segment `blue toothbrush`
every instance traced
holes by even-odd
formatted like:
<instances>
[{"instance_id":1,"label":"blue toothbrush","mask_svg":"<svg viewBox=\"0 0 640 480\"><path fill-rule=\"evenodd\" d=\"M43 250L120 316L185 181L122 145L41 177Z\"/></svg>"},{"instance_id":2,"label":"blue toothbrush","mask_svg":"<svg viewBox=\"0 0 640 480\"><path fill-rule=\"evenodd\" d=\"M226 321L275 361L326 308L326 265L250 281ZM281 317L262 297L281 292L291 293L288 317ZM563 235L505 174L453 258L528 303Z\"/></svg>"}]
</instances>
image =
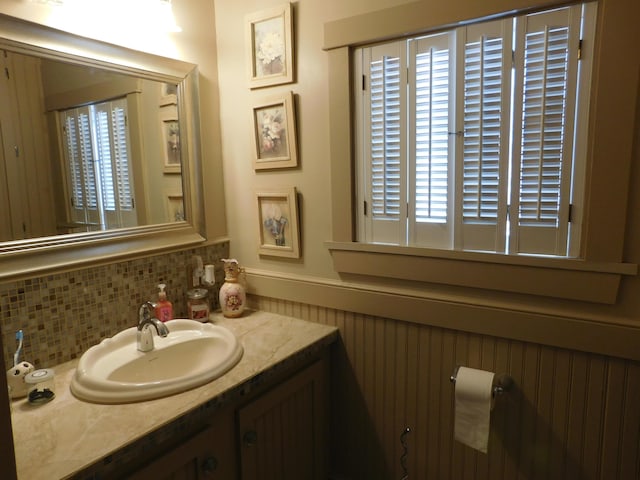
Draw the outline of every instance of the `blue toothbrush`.
<instances>
[{"instance_id":1,"label":"blue toothbrush","mask_svg":"<svg viewBox=\"0 0 640 480\"><path fill-rule=\"evenodd\" d=\"M18 364L23 344L23 332L24 331L20 330L16 332L16 339L18 342L18 346L16 351L14 355L14 367Z\"/></svg>"}]
</instances>

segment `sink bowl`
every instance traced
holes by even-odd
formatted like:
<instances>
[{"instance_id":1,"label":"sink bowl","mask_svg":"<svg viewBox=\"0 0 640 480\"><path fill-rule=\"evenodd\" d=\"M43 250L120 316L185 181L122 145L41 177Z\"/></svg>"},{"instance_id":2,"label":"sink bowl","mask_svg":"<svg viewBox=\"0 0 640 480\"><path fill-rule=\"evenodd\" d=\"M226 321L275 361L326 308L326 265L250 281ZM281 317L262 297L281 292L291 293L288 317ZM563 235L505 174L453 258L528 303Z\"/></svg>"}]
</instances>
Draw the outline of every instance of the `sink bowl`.
<instances>
[{"instance_id":1,"label":"sink bowl","mask_svg":"<svg viewBox=\"0 0 640 480\"><path fill-rule=\"evenodd\" d=\"M221 376L235 366L243 356L243 348L233 333L222 326L185 319L179 319L165 322L171 333L164 338L154 335L155 348L149 352L137 351L136 339L137 327L128 328L90 348L81 356L70 387L74 395L81 399L99 403L125 403L147 400L175 394L207 383Z\"/></svg>"}]
</instances>

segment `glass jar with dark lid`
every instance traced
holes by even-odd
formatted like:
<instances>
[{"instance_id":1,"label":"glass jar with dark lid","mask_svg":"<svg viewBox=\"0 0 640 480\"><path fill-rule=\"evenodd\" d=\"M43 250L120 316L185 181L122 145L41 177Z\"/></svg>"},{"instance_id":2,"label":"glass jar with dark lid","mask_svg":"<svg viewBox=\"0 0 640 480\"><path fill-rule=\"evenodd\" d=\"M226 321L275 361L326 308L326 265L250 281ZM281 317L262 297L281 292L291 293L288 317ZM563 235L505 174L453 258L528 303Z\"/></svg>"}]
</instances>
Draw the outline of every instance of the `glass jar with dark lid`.
<instances>
[{"instance_id":1,"label":"glass jar with dark lid","mask_svg":"<svg viewBox=\"0 0 640 480\"><path fill-rule=\"evenodd\" d=\"M203 322L207 322L209 319L209 313L210 311L208 299L208 291L203 288L195 288L187 291L187 303L188 319L197 320Z\"/></svg>"}]
</instances>

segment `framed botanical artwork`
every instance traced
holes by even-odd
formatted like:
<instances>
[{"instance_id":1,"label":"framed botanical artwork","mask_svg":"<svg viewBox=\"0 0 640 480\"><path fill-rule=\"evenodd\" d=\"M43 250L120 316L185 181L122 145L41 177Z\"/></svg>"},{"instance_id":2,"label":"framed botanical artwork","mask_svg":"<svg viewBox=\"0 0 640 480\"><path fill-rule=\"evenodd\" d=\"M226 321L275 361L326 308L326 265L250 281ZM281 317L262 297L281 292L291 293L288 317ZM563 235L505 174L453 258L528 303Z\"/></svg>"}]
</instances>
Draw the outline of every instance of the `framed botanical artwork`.
<instances>
[{"instance_id":1,"label":"framed botanical artwork","mask_svg":"<svg viewBox=\"0 0 640 480\"><path fill-rule=\"evenodd\" d=\"M169 105L173 105L177 104L177 91L178 85L173 83L160 83L160 106Z\"/></svg>"},{"instance_id":2,"label":"framed botanical artwork","mask_svg":"<svg viewBox=\"0 0 640 480\"><path fill-rule=\"evenodd\" d=\"M261 191L256 193L258 213L259 245L258 251L260 255L279 256L283 257L300 258L297 194L295 186L278 190Z\"/></svg>"},{"instance_id":3,"label":"framed botanical artwork","mask_svg":"<svg viewBox=\"0 0 640 480\"><path fill-rule=\"evenodd\" d=\"M184 221L185 217L183 195L179 194L168 194L167 197L167 214L168 222L177 222Z\"/></svg>"},{"instance_id":4,"label":"framed botanical artwork","mask_svg":"<svg viewBox=\"0 0 640 480\"><path fill-rule=\"evenodd\" d=\"M164 173L181 173L181 160L180 131L176 105L168 105L160 109L160 122L162 142L163 168Z\"/></svg>"},{"instance_id":5,"label":"framed botanical artwork","mask_svg":"<svg viewBox=\"0 0 640 480\"><path fill-rule=\"evenodd\" d=\"M293 93L289 92L283 96L269 97L253 107L253 120L255 149L254 166L256 170L294 167L298 165L296 124Z\"/></svg>"},{"instance_id":6,"label":"framed botanical artwork","mask_svg":"<svg viewBox=\"0 0 640 480\"><path fill-rule=\"evenodd\" d=\"M250 89L294 82L292 19L292 8L290 3L279 6L251 14L246 16L246 37Z\"/></svg>"}]
</instances>

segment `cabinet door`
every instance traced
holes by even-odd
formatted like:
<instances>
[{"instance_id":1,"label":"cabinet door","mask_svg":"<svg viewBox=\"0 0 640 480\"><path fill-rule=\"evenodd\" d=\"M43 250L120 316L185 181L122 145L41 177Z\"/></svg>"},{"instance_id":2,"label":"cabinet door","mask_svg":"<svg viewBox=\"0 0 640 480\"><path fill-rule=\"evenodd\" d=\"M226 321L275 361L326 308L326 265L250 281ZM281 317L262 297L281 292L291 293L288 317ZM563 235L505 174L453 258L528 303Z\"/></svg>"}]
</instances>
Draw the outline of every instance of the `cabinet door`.
<instances>
[{"instance_id":1,"label":"cabinet door","mask_svg":"<svg viewBox=\"0 0 640 480\"><path fill-rule=\"evenodd\" d=\"M325 361L318 361L268 392L260 396L238 411L241 471L243 480L309 480L326 478L326 458L325 427L327 418L325 397L326 373Z\"/></svg>"},{"instance_id":2,"label":"cabinet door","mask_svg":"<svg viewBox=\"0 0 640 480\"><path fill-rule=\"evenodd\" d=\"M234 419L232 411L223 411L222 414L216 415L211 425L178 446L165 452L160 452L152 462L126 478L132 480L236 480L237 474L234 434Z\"/></svg>"}]
</instances>

